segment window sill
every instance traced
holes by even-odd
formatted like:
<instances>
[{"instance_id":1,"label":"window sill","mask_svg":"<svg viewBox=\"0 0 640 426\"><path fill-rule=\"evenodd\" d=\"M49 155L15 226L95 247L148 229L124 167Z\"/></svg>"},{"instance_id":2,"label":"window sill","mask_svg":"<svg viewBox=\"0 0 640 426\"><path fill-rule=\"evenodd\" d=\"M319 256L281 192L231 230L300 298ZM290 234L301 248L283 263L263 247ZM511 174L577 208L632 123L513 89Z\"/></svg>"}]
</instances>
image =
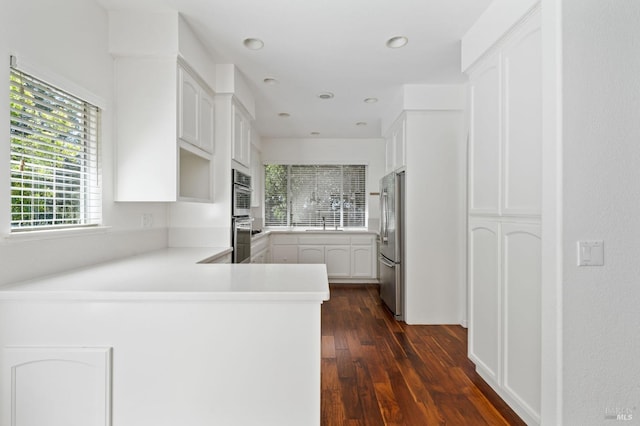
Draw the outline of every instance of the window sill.
<instances>
[{"instance_id":1,"label":"window sill","mask_svg":"<svg viewBox=\"0 0 640 426\"><path fill-rule=\"evenodd\" d=\"M68 228L62 229L40 230L13 232L9 234L5 234L3 237L4 242L10 242L33 241L54 239L107 233L111 230L111 226L88 226L86 227Z\"/></svg>"}]
</instances>

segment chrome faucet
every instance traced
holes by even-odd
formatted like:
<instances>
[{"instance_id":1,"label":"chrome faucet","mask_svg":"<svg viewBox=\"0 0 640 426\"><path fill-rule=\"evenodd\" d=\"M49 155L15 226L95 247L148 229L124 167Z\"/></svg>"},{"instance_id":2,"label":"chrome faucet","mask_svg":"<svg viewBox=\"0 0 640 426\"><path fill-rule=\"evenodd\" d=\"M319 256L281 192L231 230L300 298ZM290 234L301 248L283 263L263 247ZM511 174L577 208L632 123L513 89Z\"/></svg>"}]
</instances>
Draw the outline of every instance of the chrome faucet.
<instances>
[{"instance_id":1,"label":"chrome faucet","mask_svg":"<svg viewBox=\"0 0 640 426\"><path fill-rule=\"evenodd\" d=\"M323 230L326 230L326 227L325 216L322 216Z\"/></svg>"}]
</instances>

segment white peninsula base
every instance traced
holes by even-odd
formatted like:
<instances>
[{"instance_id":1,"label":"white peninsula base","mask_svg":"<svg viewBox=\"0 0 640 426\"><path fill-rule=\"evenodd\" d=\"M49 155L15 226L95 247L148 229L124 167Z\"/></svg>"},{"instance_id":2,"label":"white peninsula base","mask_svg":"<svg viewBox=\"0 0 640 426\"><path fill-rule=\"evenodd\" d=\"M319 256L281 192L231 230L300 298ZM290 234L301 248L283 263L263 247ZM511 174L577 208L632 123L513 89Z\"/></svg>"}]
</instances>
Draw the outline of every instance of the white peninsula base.
<instances>
[{"instance_id":1,"label":"white peninsula base","mask_svg":"<svg viewBox=\"0 0 640 426\"><path fill-rule=\"evenodd\" d=\"M136 280L149 265L159 265L158 258L170 263L171 253L164 252L0 289L0 425L99 426L188 426L320 425L320 306L329 296L325 265L183 265L173 276L165 266L146 271L159 282ZM135 279L123 284L125 275ZM173 285L168 282L181 276Z\"/></svg>"}]
</instances>

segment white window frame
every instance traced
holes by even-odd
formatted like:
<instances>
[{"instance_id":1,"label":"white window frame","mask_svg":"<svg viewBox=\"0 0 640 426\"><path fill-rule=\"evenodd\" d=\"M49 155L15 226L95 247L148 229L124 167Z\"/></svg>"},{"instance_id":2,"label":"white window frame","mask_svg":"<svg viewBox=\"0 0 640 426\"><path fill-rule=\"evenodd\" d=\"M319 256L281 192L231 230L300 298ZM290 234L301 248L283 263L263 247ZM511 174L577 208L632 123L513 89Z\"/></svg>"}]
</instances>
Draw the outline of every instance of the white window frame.
<instances>
[{"instance_id":1,"label":"white window frame","mask_svg":"<svg viewBox=\"0 0 640 426\"><path fill-rule=\"evenodd\" d=\"M102 224L102 190L100 158L100 121L101 109L83 96L75 96L63 87L76 86L51 83L51 79L40 78L27 67L16 68L14 58L12 58L12 66L9 75L23 74L46 90L51 90L61 97L67 96L76 100L86 107L85 113L91 110L93 116L88 124L84 123L85 129L73 129L74 133L73 138L58 140L55 144L66 147L74 144L68 141L78 138L76 133L81 133L82 143L75 145L84 148L82 155L72 156L71 161L83 156L82 164L76 170L76 174L73 178L73 184L66 187L79 196L82 201L76 203L76 208L82 212L77 218L70 220L53 220L53 212L45 212L49 217L40 217L43 222L36 222L36 218L26 215L21 218L27 220L19 223L13 211L13 200L30 198L16 196L14 183L19 179L15 173L20 161L14 155L14 131L11 132L11 192L10 197L12 208L9 218L11 235L21 234L25 231L54 231L93 228ZM36 117L33 121L22 122L24 126L17 130L35 129L39 126L41 130L45 128L44 121ZM51 188L47 188L46 198L50 205L65 199L52 194ZM64 167L57 168L68 173L69 169ZM48 170L52 170L58 166L49 165ZM52 148L60 151L64 148ZM10 104L15 100L10 97ZM32 153L31 158L38 156ZM49 141L56 139L50 137ZM64 154L59 157L64 159ZM12 123L11 128L15 127ZM42 232L33 232L39 234Z\"/></svg>"},{"instance_id":2,"label":"white window frame","mask_svg":"<svg viewBox=\"0 0 640 426\"><path fill-rule=\"evenodd\" d=\"M272 164L276 166L286 167L286 220L282 223L278 224L269 221L266 211L271 203L267 200L268 196L266 185L266 174L269 167L264 167L264 177L265 187L263 204L265 209L264 218L266 227L277 228L293 227L316 228L326 225L327 230L336 227L341 228L366 229L368 217L367 177L368 169L367 164ZM317 200L306 200L310 203L318 203L318 214L309 213L314 217L304 218L298 217L302 202L298 198L294 204L295 197L292 190L292 168L308 168L340 168L340 193L330 197L326 194L318 194ZM355 226L349 226L344 222L345 208L350 196L344 193L345 186L344 175L345 167L363 167L362 183L363 187L360 196L363 200L355 205L362 208L362 224Z\"/></svg>"}]
</instances>

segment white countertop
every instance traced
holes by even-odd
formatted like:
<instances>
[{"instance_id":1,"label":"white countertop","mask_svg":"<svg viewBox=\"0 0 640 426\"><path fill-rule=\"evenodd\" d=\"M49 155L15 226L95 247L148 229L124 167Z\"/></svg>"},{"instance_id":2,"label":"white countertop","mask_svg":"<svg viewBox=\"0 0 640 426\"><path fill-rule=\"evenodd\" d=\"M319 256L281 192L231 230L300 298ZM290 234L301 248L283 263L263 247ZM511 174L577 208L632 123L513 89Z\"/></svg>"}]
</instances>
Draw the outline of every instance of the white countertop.
<instances>
[{"instance_id":1,"label":"white countertop","mask_svg":"<svg viewBox=\"0 0 640 426\"><path fill-rule=\"evenodd\" d=\"M223 249L201 248L168 248L140 255L59 274L0 287L0 300L150 300L173 301L296 301L321 302L330 298L326 266L322 264L306 265L298 264L202 264L197 262L219 255Z\"/></svg>"},{"instance_id":2,"label":"white countertop","mask_svg":"<svg viewBox=\"0 0 640 426\"><path fill-rule=\"evenodd\" d=\"M365 234L370 234L377 235L378 233L377 231L361 228L340 228L337 230L331 227L328 227L324 230L320 228L304 228L293 227L289 228L265 228L264 232L273 234L280 233L294 233L307 234L311 233L318 234L348 234L346 235L356 234L360 235Z\"/></svg>"}]
</instances>

